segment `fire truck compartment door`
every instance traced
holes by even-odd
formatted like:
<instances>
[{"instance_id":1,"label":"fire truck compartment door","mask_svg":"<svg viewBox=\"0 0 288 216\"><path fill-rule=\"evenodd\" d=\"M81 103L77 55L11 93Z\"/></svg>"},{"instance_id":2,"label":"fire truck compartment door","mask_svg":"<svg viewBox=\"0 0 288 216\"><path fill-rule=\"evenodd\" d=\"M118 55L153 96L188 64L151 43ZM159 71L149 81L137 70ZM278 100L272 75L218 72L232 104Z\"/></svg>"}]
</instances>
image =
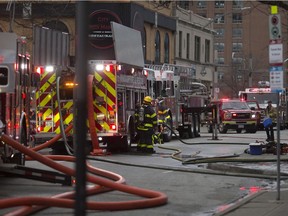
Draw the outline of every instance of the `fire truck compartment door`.
<instances>
[{"instance_id":1,"label":"fire truck compartment door","mask_svg":"<svg viewBox=\"0 0 288 216\"><path fill-rule=\"evenodd\" d=\"M14 69L14 64L1 64L0 67L0 92L13 93L15 90L15 79L16 75Z\"/></svg>"}]
</instances>

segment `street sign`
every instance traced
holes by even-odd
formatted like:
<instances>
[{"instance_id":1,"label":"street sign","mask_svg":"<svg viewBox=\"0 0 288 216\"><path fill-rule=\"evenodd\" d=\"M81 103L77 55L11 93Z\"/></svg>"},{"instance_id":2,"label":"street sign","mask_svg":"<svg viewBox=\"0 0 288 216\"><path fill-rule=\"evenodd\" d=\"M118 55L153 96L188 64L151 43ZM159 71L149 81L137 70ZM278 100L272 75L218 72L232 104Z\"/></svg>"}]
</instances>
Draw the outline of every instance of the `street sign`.
<instances>
[{"instance_id":1,"label":"street sign","mask_svg":"<svg viewBox=\"0 0 288 216\"><path fill-rule=\"evenodd\" d=\"M278 91L283 89L283 67L281 66L273 66L271 67L270 68L270 87L273 92L278 92Z\"/></svg>"},{"instance_id":2,"label":"street sign","mask_svg":"<svg viewBox=\"0 0 288 216\"><path fill-rule=\"evenodd\" d=\"M269 63L272 64L282 64L283 62L283 44L269 44Z\"/></svg>"}]
</instances>

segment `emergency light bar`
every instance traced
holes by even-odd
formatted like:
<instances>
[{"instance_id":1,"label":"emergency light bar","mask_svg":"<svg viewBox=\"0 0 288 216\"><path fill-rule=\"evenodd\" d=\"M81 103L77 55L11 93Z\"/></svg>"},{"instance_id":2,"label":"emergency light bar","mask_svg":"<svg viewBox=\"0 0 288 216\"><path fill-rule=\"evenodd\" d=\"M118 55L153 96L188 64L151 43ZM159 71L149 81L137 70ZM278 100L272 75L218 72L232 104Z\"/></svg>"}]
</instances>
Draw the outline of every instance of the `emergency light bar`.
<instances>
[{"instance_id":1,"label":"emergency light bar","mask_svg":"<svg viewBox=\"0 0 288 216\"><path fill-rule=\"evenodd\" d=\"M271 93L271 88L247 88L246 87L245 92L260 93Z\"/></svg>"}]
</instances>

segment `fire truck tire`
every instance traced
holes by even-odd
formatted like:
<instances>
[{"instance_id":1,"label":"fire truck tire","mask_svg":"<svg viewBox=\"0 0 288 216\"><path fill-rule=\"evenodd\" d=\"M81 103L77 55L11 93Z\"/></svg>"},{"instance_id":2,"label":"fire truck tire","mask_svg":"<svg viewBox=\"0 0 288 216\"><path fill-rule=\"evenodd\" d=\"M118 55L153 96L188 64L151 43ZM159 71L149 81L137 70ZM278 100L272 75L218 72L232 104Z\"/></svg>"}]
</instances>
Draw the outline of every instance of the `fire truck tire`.
<instances>
[{"instance_id":1,"label":"fire truck tire","mask_svg":"<svg viewBox=\"0 0 288 216\"><path fill-rule=\"evenodd\" d=\"M190 138L194 138L194 132L193 123L192 125L188 127L188 137Z\"/></svg>"},{"instance_id":2,"label":"fire truck tire","mask_svg":"<svg viewBox=\"0 0 288 216\"><path fill-rule=\"evenodd\" d=\"M135 139L135 134L136 136L135 127L134 119L131 117L129 120L128 126L127 137L127 143L128 151L131 151L132 147L132 143L134 143L138 141L136 140Z\"/></svg>"},{"instance_id":3,"label":"fire truck tire","mask_svg":"<svg viewBox=\"0 0 288 216\"><path fill-rule=\"evenodd\" d=\"M168 121L170 122L167 122L168 126L163 134L163 141L166 142L170 142L172 138L172 132L171 128L173 128L173 124L172 121Z\"/></svg>"},{"instance_id":4,"label":"fire truck tire","mask_svg":"<svg viewBox=\"0 0 288 216\"><path fill-rule=\"evenodd\" d=\"M223 123L220 123L219 126L219 133L225 134L226 132L227 134L227 129Z\"/></svg>"}]
</instances>

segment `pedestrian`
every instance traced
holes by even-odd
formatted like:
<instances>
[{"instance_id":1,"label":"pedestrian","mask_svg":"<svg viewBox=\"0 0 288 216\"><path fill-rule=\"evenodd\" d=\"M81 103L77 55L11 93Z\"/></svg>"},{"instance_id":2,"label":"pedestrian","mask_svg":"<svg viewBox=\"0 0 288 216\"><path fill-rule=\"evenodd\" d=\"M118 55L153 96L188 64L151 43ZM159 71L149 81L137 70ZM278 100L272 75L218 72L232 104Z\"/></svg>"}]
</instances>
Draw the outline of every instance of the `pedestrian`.
<instances>
[{"instance_id":1,"label":"pedestrian","mask_svg":"<svg viewBox=\"0 0 288 216\"><path fill-rule=\"evenodd\" d=\"M155 130L157 127L157 116L155 111L152 105L152 99L150 96L146 96L143 101L143 103L140 108L136 110L135 117L136 128L138 133L139 133L139 140L137 146L137 151L141 152L150 153L155 153L153 146L154 142L154 140L153 142Z\"/></svg>"},{"instance_id":2,"label":"pedestrian","mask_svg":"<svg viewBox=\"0 0 288 216\"><path fill-rule=\"evenodd\" d=\"M274 131L273 127L276 120L277 113L276 108L275 109L272 105L272 101L270 100L269 99L268 104L266 108L266 116L271 119L271 124L268 124L265 128L266 133L267 137L266 141L274 141Z\"/></svg>"}]
</instances>

